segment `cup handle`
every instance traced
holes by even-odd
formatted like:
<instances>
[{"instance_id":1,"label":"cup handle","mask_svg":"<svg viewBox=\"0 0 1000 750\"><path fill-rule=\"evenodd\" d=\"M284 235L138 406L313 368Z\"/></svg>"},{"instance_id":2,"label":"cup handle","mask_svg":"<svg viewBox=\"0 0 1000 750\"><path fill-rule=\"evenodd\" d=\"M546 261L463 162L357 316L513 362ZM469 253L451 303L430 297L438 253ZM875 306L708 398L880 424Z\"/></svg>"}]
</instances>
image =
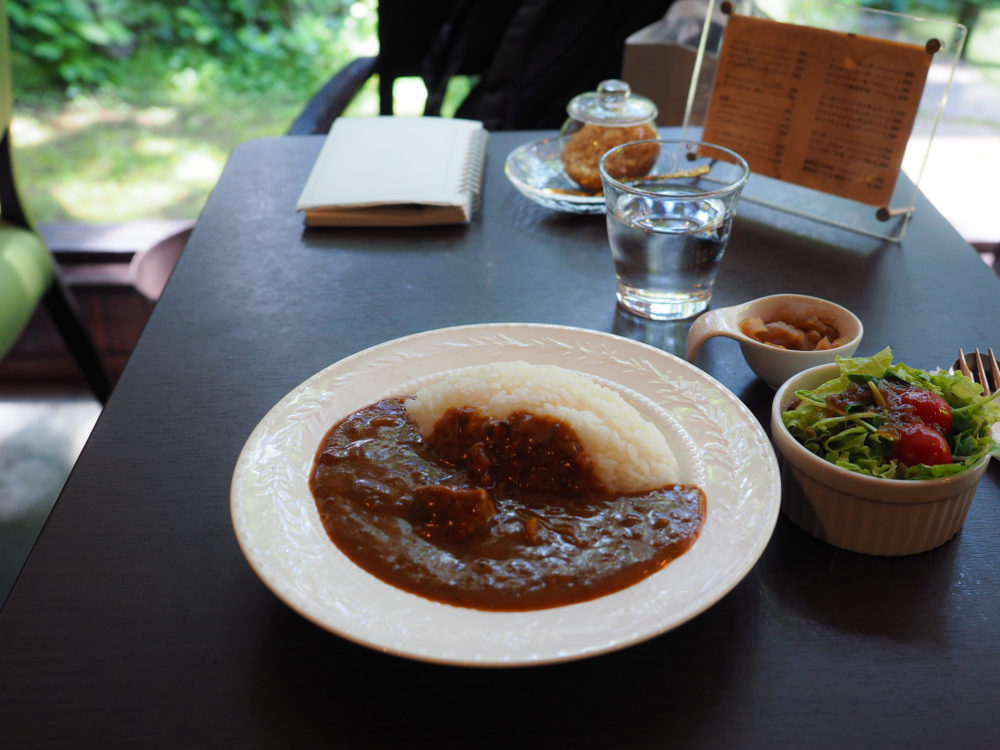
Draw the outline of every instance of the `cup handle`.
<instances>
[{"instance_id":1,"label":"cup handle","mask_svg":"<svg viewBox=\"0 0 1000 750\"><path fill-rule=\"evenodd\" d=\"M731 336L732 334L725 316L727 307L715 310L711 310L696 318L689 331L686 342L686 358L688 362L693 362L700 348L705 341L712 337L720 335Z\"/></svg>"}]
</instances>

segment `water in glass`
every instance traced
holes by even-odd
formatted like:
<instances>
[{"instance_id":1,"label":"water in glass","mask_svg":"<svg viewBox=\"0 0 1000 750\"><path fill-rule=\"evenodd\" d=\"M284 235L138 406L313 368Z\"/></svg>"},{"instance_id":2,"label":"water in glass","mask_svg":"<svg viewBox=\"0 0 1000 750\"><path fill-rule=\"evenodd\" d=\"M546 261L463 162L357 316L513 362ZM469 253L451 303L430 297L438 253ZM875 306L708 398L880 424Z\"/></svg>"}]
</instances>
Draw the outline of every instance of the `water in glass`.
<instances>
[{"instance_id":1,"label":"water in glass","mask_svg":"<svg viewBox=\"0 0 1000 750\"><path fill-rule=\"evenodd\" d=\"M661 195L654 200L642 195L621 195L616 211L607 211L608 232L618 281L618 299L624 307L646 317L657 319L674 319L691 317L708 307L714 281L726 246L732 223L732 214L721 199L685 197L683 188L672 188L677 200L667 200Z\"/></svg>"}]
</instances>

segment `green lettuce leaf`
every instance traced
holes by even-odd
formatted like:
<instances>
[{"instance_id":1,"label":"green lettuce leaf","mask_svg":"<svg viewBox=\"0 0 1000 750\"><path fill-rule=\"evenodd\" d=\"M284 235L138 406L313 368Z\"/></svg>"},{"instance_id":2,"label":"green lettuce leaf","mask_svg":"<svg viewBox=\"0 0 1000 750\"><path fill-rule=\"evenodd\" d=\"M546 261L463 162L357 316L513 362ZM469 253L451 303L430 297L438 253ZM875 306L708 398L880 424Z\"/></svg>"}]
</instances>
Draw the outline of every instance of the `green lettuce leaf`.
<instances>
[{"instance_id":1,"label":"green lettuce leaf","mask_svg":"<svg viewBox=\"0 0 1000 750\"><path fill-rule=\"evenodd\" d=\"M783 422L793 436L810 451L843 468L872 476L897 479L926 479L950 476L965 470L990 453L1000 456L1000 448L991 431L992 426L1000 422L1000 393L986 398L980 385L960 373L930 372L893 362L891 349L887 347L872 357L837 358L840 375L811 390L796 391L797 402L782 414ZM886 414L871 409L840 415L825 409L826 396L846 391L851 383L879 379L889 377L930 390L942 396L953 409L953 426L947 438L954 460L950 464L906 466L892 458L893 440L878 429L886 421Z\"/></svg>"},{"instance_id":2,"label":"green lettuce leaf","mask_svg":"<svg viewBox=\"0 0 1000 750\"><path fill-rule=\"evenodd\" d=\"M887 347L874 356L868 357L845 358L837 356L836 360L841 370L842 375L854 379L883 378L893 363L891 348Z\"/></svg>"}]
</instances>

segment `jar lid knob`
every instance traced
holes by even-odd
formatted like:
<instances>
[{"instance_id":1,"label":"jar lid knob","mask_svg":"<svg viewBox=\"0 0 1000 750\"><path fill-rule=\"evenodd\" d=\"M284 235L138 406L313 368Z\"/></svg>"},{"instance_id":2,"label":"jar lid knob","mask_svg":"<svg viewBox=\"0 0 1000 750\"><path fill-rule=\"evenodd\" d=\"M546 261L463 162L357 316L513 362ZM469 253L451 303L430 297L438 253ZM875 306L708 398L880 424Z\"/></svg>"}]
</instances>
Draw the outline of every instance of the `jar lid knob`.
<instances>
[{"instance_id":1,"label":"jar lid knob","mask_svg":"<svg viewBox=\"0 0 1000 750\"><path fill-rule=\"evenodd\" d=\"M646 97L633 94L629 83L616 79L610 79L599 82L597 90L575 96L566 108L571 119L578 122L595 124L605 126L632 126L654 121L657 115L657 109L654 103Z\"/></svg>"},{"instance_id":2,"label":"jar lid knob","mask_svg":"<svg viewBox=\"0 0 1000 750\"><path fill-rule=\"evenodd\" d=\"M601 106L609 110L622 110L627 100L631 93L631 88L626 82L615 79L602 81L599 85L597 89L599 101Z\"/></svg>"}]
</instances>

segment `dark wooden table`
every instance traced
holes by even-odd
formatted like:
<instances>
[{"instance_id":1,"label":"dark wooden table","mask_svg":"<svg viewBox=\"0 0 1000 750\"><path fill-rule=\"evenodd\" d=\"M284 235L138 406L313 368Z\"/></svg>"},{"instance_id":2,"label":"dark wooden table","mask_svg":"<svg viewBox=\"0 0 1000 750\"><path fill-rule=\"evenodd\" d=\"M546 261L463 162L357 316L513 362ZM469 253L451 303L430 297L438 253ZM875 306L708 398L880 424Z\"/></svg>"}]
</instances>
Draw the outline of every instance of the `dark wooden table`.
<instances>
[{"instance_id":1,"label":"dark wooden table","mask_svg":"<svg viewBox=\"0 0 1000 750\"><path fill-rule=\"evenodd\" d=\"M503 157L528 134L494 134L489 151L484 210L471 226L414 230L305 231L293 205L320 146L320 138L277 138L251 142L236 149L137 348L0 616L0 745L124 747L663 747L994 747L1000 738L1000 462L992 462L961 534L938 550L909 558L874 558L827 547L780 518L769 547L751 573L715 606L672 632L616 653L560 665L500 670L437 666L384 655L329 634L288 609L256 578L238 547L229 520L228 487L239 450L259 419L293 387L328 364L378 342L437 327L493 321L557 323L614 332L680 353L688 324L649 324L618 312L603 218L557 214L541 209L517 194L503 176ZM891 344L898 359L923 368L951 364L958 348L1000 344L1000 282L932 207L922 199L903 244L886 243L744 203L716 288L715 306L781 291L820 295L851 306L866 324L862 355ZM734 341L713 339L696 362L736 393L764 423L772 392L749 372Z\"/></svg>"}]
</instances>

